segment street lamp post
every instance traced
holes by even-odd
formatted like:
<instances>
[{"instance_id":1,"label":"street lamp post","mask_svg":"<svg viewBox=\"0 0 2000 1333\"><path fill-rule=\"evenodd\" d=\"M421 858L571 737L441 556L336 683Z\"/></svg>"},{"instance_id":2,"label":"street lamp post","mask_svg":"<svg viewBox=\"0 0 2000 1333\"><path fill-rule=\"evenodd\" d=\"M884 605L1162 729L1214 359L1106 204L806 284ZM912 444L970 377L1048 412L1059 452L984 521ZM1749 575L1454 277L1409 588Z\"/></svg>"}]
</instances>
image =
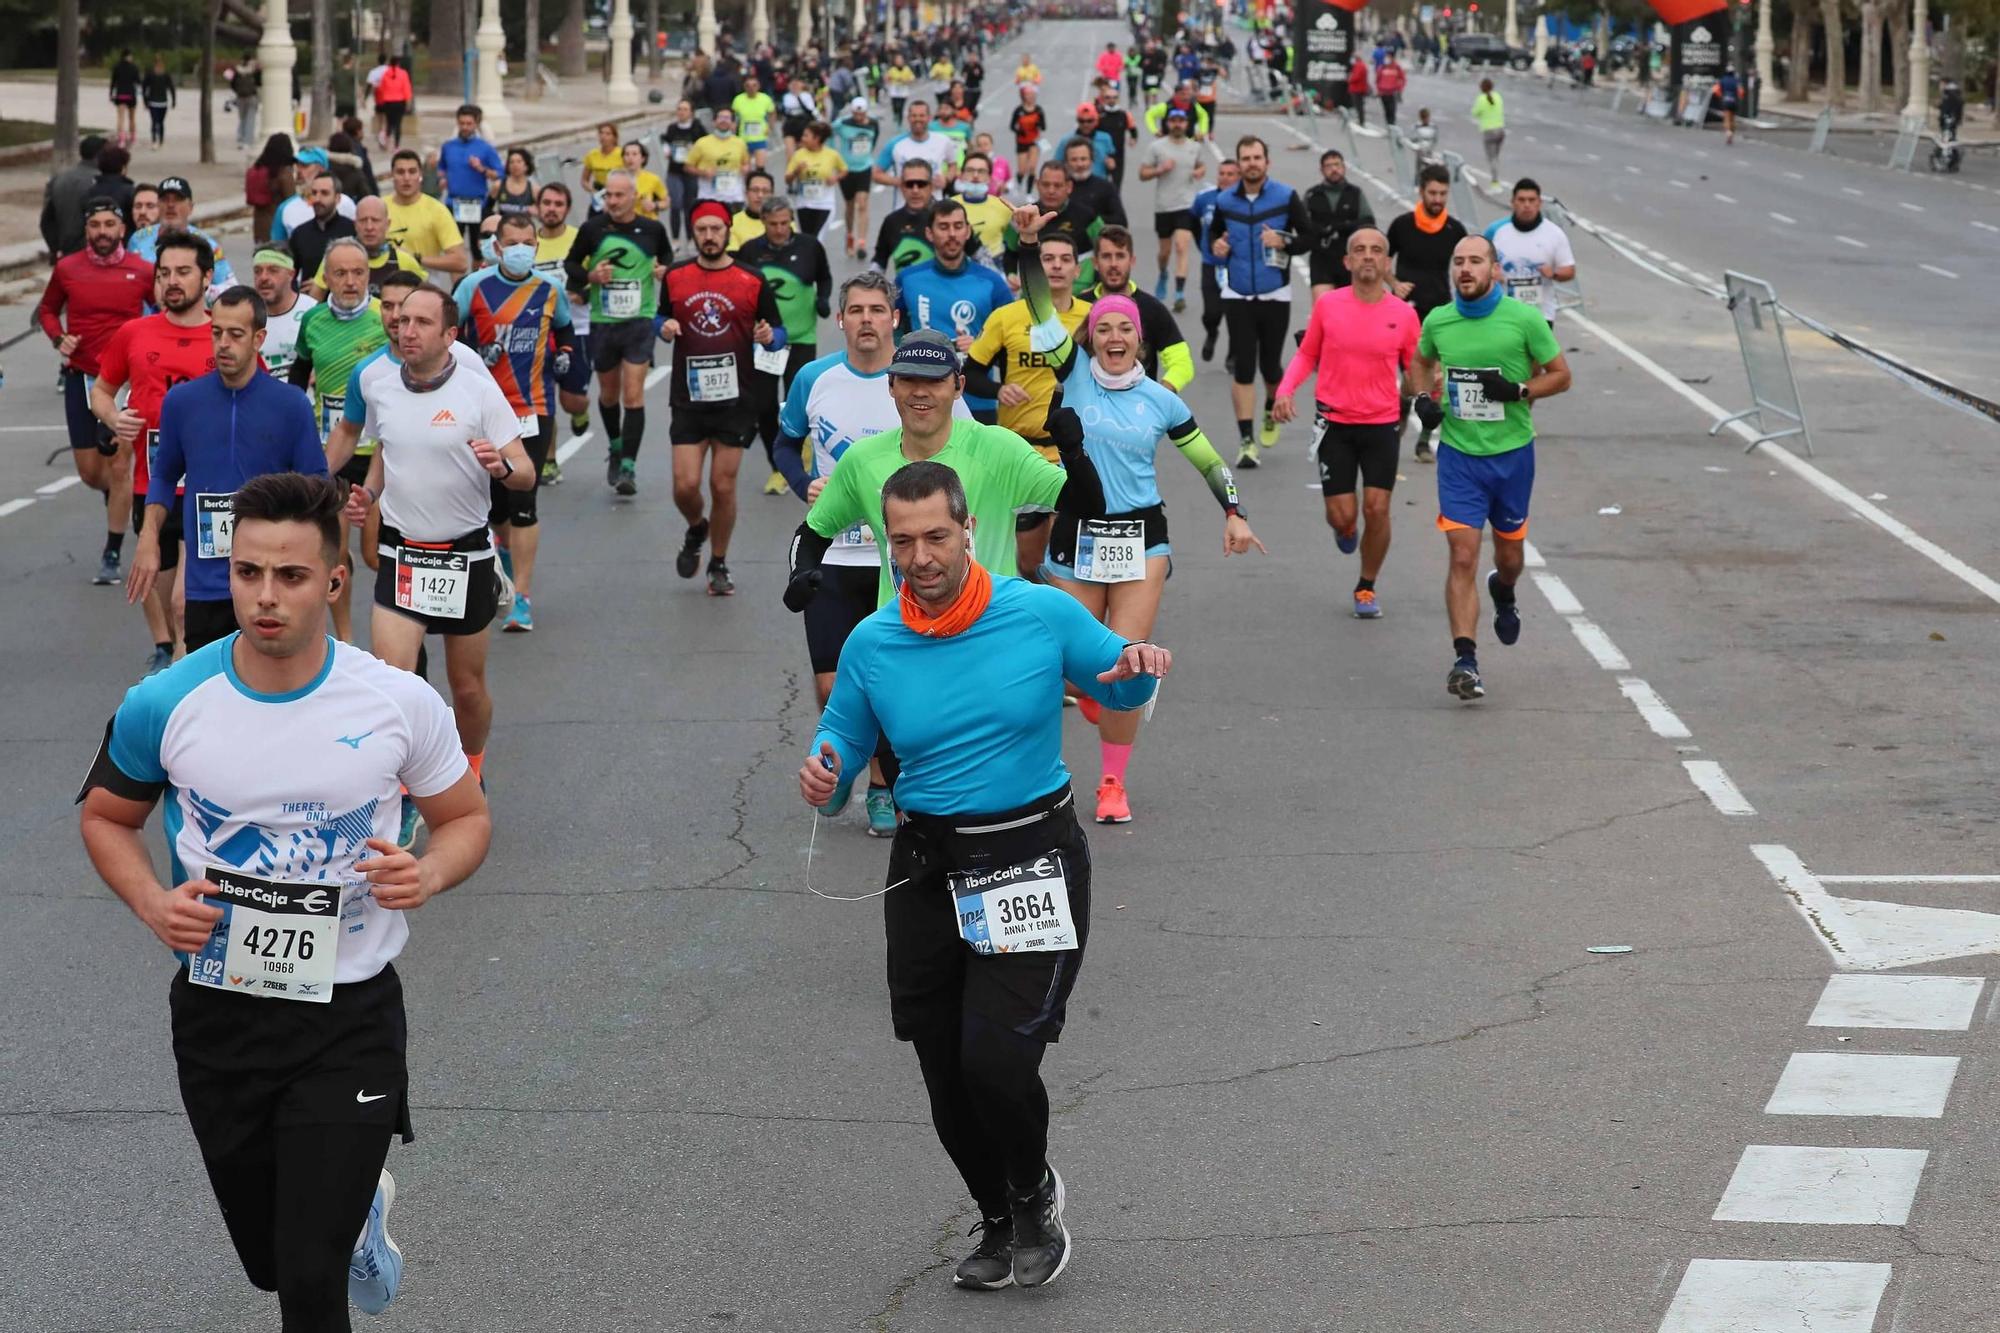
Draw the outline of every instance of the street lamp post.
<instances>
[{"instance_id":1,"label":"street lamp post","mask_svg":"<svg viewBox=\"0 0 2000 1333\"><path fill-rule=\"evenodd\" d=\"M297 57L295 44L290 32L286 0L266 0L264 26L258 48L258 61L262 76L259 115L261 137L267 139L274 134L292 135L295 131L291 93L293 72Z\"/></svg>"},{"instance_id":2,"label":"street lamp post","mask_svg":"<svg viewBox=\"0 0 2000 1333\"><path fill-rule=\"evenodd\" d=\"M610 77L607 87L607 103L612 106L636 106L640 99L632 71L632 40L634 32L629 0L613 0L612 14L608 29Z\"/></svg>"},{"instance_id":3,"label":"street lamp post","mask_svg":"<svg viewBox=\"0 0 2000 1333\"><path fill-rule=\"evenodd\" d=\"M477 52L477 100L482 109L484 126L496 137L504 138L512 135L515 119L505 99L499 64L506 43L500 12L500 0L482 0L482 17L474 39Z\"/></svg>"},{"instance_id":4,"label":"street lamp post","mask_svg":"<svg viewBox=\"0 0 2000 1333\"><path fill-rule=\"evenodd\" d=\"M1773 77L1774 43L1772 28L1772 0L1758 0L1756 32L1754 42L1754 60L1759 89L1759 101L1764 96L1771 95Z\"/></svg>"},{"instance_id":5,"label":"street lamp post","mask_svg":"<svg viewBox=\"0 0 2000 1333\"><path fill-rule=\"evenodd\" d=\"M1928 118L1930 67L1930 54L1928 38L1928 0L1914 0L1912 11L1912 23L1909 52L1909 98L1903 112L1904 116L1922 121Z\"/></svg>"}]
</instances>

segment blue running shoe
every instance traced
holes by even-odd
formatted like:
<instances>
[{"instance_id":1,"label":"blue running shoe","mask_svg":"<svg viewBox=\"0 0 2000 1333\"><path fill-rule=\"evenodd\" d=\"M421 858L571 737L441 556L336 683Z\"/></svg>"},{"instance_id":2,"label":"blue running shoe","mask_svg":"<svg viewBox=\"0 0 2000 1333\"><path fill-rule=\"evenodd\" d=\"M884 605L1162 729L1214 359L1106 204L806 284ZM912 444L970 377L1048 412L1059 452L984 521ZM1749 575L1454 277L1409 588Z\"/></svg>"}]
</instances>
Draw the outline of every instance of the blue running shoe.
<instances>
[{"instance_id":1,"label":"blue running shoe","mask_svg":"<svg viewBox=\"0 0 2000 1333\"><path fill-rule=\"evenodd\" d=\"M1162 272L1158 277L1154 290L1154 297L1163 302L1167 299L1168 291L1168 273Z\"/></svg>"},{"instance_id":2,"label":"blue running shoe","mask_svg":"<svg viewBox=\"0 0 2000 1333\"><path fill-rule=\"evenodd\" d=\"M503 632L530 632L534 629L532 609L529 597L517 594L514 604L501 626Z\"/></svg>"},{"instance_id":3,"label":"blue running shoe","mask_svg":"<svg viewBox=\"0 0 2000 1333\"><path fill-rule=\"evenodd\" d=\"M869 786L865 796L865 804L868 817L868 832L871 837L886 838L893 837L897 830L897 811L890 790L885 787Z\"/></svg>"},{"instance_id":4,"label":"blue running shoe","mask_svg":"<svg viewBox=\"0 0 2000 1333\"><path fill-rule=\"evenodd\" d=\"M1521 619L1517 603L1512 597L1503 603L1499 596L1498 571L1491 571L1487 581L1489 593L1494 599L1495 614L1493 625L1496 638L1502 645L1513 645L1519 640L1521 629Z\"/></svg>"},{"instance_id":5,"label":"blue running shoe","mask_svg":"<svg viewBox=\"0 0 2000 1333\"><path fill-rule=\"evenodd\" d=\"M1469 655L1457 658L1447 680L1447 690L1462 700L1473 701L1484 697L1485 691L1475 658Z\"/></svg>"},{"instance_id":6,"label":"blue running shoe","mask_svg":"<svg viewBox=\"0 0 2000 1333\"><path fill-rule=\"evenodd\" d=\"M1382 611L1375 593L1372 589L1357 589L1353 597L1353 614L1356 619L1372 619L1381 617Z\"/></svg>"},{"instance_id":7,"label":"blue running shoe","mask_svg":"<svg viewBox=\"0 0 2000 1333\"><path fill-rule=\"evenodd\" d=\"M350 1259L349 1272L349 1295L354 1305L369 1315L380 1315L396 1297L403 1270L403 1255L386 1230L386 1215L395 1199L395 1182L386 1168L382 1173L368 1219Z\"/></svg>"},{"instance_id":8,"label":"blue running shoe","mask_svg":"<svg viewBox=\"0 0 2000 1333\"><path fill-rule=\"evenodd\" d=\"M423 827L423 819L414 801L408 794L404 794L401 799L400 827L397 841L399 847L407 850L413 847L419 833Z\"/></svg>"},{"instance_id":9,"label":"blue running shoe","mask_svg":"<svg viewBox=\"0 0 2000 1333\"><path fill-rule=\"evenodd\" d=\"M1343 532L1335 530L1336 545L1341 554L1352 554L1358 549L1358 525Z\"/></svg>"}]
</instances>

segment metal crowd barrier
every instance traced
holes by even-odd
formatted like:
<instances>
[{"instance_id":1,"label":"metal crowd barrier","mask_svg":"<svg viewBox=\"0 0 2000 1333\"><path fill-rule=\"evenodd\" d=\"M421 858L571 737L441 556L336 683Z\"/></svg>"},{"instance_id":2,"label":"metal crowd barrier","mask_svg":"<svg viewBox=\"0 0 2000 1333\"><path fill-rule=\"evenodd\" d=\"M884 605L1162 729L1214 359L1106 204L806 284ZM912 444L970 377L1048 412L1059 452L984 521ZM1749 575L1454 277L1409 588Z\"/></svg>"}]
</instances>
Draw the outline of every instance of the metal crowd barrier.
<instances>
[{"instance_id":1,"label":"metal crowd barrier","mask_svg":"<svg viewBox=\"0 0 2000 1333\"><path fill-rule=\"evenodd\" d=\"M1898 134L1893 146L1888 164L1891 170L1906 171L1911 169L1915 160L1917 148L1924 134L1925 123L1922 117L1906 116L1901 117Z\"/></svg>"},{"instance_id":2,"label":"metal crowd barrier","mask_svg":"<svg viewBox=\"0 0 2000 1333\"><path fill-rule=\"evenodd\" d=\"M1812 154L1820 154L1826 152L1829 135L1833 119L1833 112L1830 106L1822 109L1815 119L1806 151Z\"/></svg>"},{"instance_id":3,"label":"metal crowd barrier","mask_svg":"<svg viewBox=\"0 0 2000 1333\"><path fill-rule=\"evenodd\" d=\"M1478 194L1478 186L1461 154L1446 149L1441 154L1441 158L1452 179L1452 198L1451 209L1470 232L1479 231L1477 211L1474 202Z\"/></svg>"},{"instance_id":4,"label":"metal crowd barrier","mask_svg":"<svg viewBox=\"0 0 2000 1333\"><path fill-rule=\"evenodd\" d=\"M1779 302L1769 282L1733 271L1724 272L1728 306L1734 321L1753 406L1719 419L1709 428L1711 437L1732 421L1754 418L1759 433L1744 452L1765 442L1799 436L1809 457L1814 453L1779 313Z\"/></svg>"}]
</instances>

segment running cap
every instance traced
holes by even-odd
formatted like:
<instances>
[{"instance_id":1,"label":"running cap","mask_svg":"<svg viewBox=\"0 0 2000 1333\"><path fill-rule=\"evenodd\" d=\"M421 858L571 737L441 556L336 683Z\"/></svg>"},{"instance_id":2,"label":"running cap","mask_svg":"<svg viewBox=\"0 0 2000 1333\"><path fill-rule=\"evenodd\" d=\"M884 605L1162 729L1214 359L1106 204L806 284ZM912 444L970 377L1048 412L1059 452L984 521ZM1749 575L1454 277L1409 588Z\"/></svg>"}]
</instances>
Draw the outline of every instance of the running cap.
<instances>
[{"instance_id":1,"label":"running cap","mask_svg":"<svg viewBox=\"0 0 2000 1333\"><path fill-rule=\"evenodd\" d=\"M850 114L866 114L869 108L866 99L861 97L856 97L849 104L847 109Z\"/></svg>"},{"instance_id":2,"label":"running cap","mask_svg":"<svg viewBox=\"0 0 2000 1333\"><path fill-rule=\"evenodd\" d=\"M296 154L295 162L301 165L311 165L326 169L329 165L329 159L326 150L320 147L315 146L302 149Z\"/></svg>"},{"instance_id":3,"label":"running cap","mask_svg":"<svg viewBox=\"0 0 2000 1333\"><path fill-rule=\"evenodd\" d=\"M1099 115L1098 107L1092 102L1083 102L1077 108L1076 115L1079 120L1092 119L1097 119Z\"/></svg>"},{"instance_id":4,"label":"running cap","mask_svg":"<svg viewBox=\"0 0 2000 1333\"><path fill-rule=\"evenodd\" d=\"M1189 113L1186 108L1176 105L1169 105L1165 113L1165 120L1180 119L1185 120L1189 119Z\"/></svg>"},{"instance_id":5,"label":"running cap","mask_svg":"<svg viewBox=\"0 0 2000 1333\"><path fill-rule=\"evenodd\" d=\"M157 187L157 191L160 195L177 194L187 199L192 200L192 192L191 187L185 178L180 176L169 176L161 180Z\"/></svg>"},{"instance_id":6,"label":"running cap","mask_svg":"<svg viewBox=\"0 0 2000 1333\"><path fill-rule=\"evenodd\" d=\"M897 348L888 367L888 375L938 380L954 376L960 372L960 364L955 343L941 332L934 330L918 330L907 336Z\"/></svg>"},{"instance_id":7,"label":"running cap","mask_svg":"<svg viewBox=\"0 0 2000 1333\"><path fill-rule=\"evenodd\" d=\"M104 196L98 196L90 199L84 206L83 215L86 222L99 213L108 212L123 218L123 213L119 205L114 199Z\"/></svg>"}]
</instances>

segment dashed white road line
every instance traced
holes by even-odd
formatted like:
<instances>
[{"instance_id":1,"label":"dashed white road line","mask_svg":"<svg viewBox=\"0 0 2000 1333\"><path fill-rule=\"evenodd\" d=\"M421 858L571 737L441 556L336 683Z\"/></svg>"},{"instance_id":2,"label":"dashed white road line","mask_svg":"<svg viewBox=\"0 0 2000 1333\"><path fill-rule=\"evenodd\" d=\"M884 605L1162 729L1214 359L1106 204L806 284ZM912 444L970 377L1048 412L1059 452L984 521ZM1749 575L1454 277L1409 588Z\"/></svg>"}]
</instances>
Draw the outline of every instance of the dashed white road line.
<instances>
[{"instance_id":1,"label":"dashed white road line","mask_svg":"<svg viewBox=\"0 0 2000 1333\"><path fill-rule=\"evenodd\" d=\"M1793 226L1797 225L1796 219L1790 217L1784 214L1773 211L1768 213L1769 217L1787 226Z\"/></svg>"},{"instance_id":2,"label":"dashed white road line","mask_svg":"<svg viewBox=\"0 0 2000 1333\"><path fill-rule=\"evenodd\" d=\"M1870 975L1837 973L1830 977L1808 1022L1808 1027L1865 1028L1964 1031L1970 1028L1985 982L1977 976Z\"/></svg>"},{"instance_id":3,"label":"dashed white road line","mask_svg":"<svg viewBox=\"0 0 2000 1333\"><path fill-rule=\"evenodd\" d=\"M1786 177L1795 180L1803 180L1804 176L1800 173L1788 170L1783 172Z\"/></svg>"},{"instance_id":4,"label":"dashed white road line","mask_svg":"<svg viewBox=\"0 0 2000 1333\"><path fill-rule=\"evenodd\" d=\"M1866 192L1856 187L1848 186L1841 186L1843 192L1854 196L1863 196Z\"/></svg>"},{"instance_id":5,"label":"dashed white road line","mask_svg":"<svg viewBox=\"0 0 2000 1333\"><path fill-rule=\"evenodd\" d=\"M1920 263L1919 267L1928 272L1949 279L1957 279L1959 275L1953 271L1928 263Z\"/></svg>"},{"instance_id":6,"label":"dashed white road line","mask_svg":"<svg viewBox=\"0 0 2000 1333\"><path fill-rule=\"evenodd\" d=\"M1643 175L1642 169L1635 165L1629 163L1625 165L1625 169L1629 174L1638 175Z\"/></svg>"},{"instance_id":7,"label":"dashed white road line","mask_svg":"<svg viewBox=\"0 0 2000 1333\"><path fill-rule=\"evenodd\" d=\"M81 478L73 474L61 478L36 488L36 494L45 496L56 494L72 486L81 484Z\"/></svg>"},{"instance_id":8,"label":"dashed white road line","mask_svg":"<svg viewBox=\"0 0 2000 1333\"><path fill-rule=\"evenodd\" d=\"M1893 1272L1888 1263L1698 1259L1691 1261L1659 1333L1742 1333L1746 1330L1809 1329L1816 1333L1870 1333L1875 1328L1877 1311Z\"/></svg>"},{"instance_id":9,"label":"dashed white road line","mask_svg":"<svg viewBox=\"0 0 2000 1333\"><path fill-rule=\"evenodd\" d=\"M0 517L6 517L32 506L37 501L32 497L23 497L0 503Z\"/></svg>"},{"instance_id":10,"label":"dashed white road line","mask_svg":"<svg viewBox=\"0 0 2000 1333\"><path fill-rule=\"evenodd\" d=\"M1799 1052L1792 1054L1764 1111L1768 1115L1876 1117L1915 1119L1942 1118L1959 1065L1958 1057L1891 1053L1849 1052Z\"/></svg>"},{"instance_id":11,"label":"dashed white road line","mask_svg":"<svg viewBox=\"0 0 2000 1333\"><path fill-rule=\"evenodd\" d=\"M1738 200L1726 194L1718 192L1713 192L1713 198L1720 202L1727 204L1736 204Z\"/></svg>"},{"instance_id":12,"label":"dashed white road line","mask_svg":"<svg viewBox=\"0 0 2000 1333\"><path fill-rule=\"evenodd\" d=\"M1904 201L1898 201L1899 207L1914 212L1922 212L1926 211L1924 206Z\"/></svg>"},{"instance_id":13,"label":"dashed white road line","mask_svg":"<svg viewBox=\"0 0 2000 1333\"><path fill-rule=\"evenodd\" d=\"M1976 219L1972 219L1971 225L1990 232L2000 232L2000 227L1990 223Z\"/></svg>"},{"instance_id":14,"label":"dashed white road line","mask_svg":"<svg viewBox=\"0 0 2000 1333\"><path fill-rule=\"evenodd\" d=\"M1661 698L1655 690L1643 679L1627 677L1619 681L1621 693L1631 702L1656 735L1669 739L1690 739L1692 734L1685 724Z\"/></svg>"},{"instance_id":15,"label":"dashed white road line","mask_svg":"<svg viewBox=\"0 0 2000 1333\"><path fill-rule=\"evenodd\" d=\"M1561 615L1578 615L1583 613L1583 606L1560 578L1553 573L1539 571L1530 575L1550 605L1552 610Z\"/></svg>"},{"instance_id":16,"label":"dashed white road line","mask_svg":"<svg viewBox=\"0 0 2000 1333\"><path fill-rule=\"evenodd\" d=\"M1675 179L1670 179L1669 184L1677 188L1686 189L1692 188L1689 183Z\"/></svg>"},{"instance_id":17,"label":"dashed white road line","mask_svg":"<svg viewBox=\"0 0 2000 1333\"><path fill-rule=\"evenodd\" d=\"M1686 759L1681 762L1691 781L1710 801L1719 814L1733 816L1750 816L1756 813L1755 809L1742 794L1718 762L1712 760Z\"/></svg>"},{"instance_id":18,"label":"dashed white road line","mask_svg":"<svg viewBox=\"0 0 2000 1333\"><path fill-rule=\"evenodd\" d=\"M1603 630L1593 622L1580 616L1571 616L1569 622L1572 632L1580 644L1593 658L1602 669L1616 671L1631 670L1631 663Z\"/></svg>"},{"instance_id":19,"label":"dashed white road line","mask_svg":"<svg viewBox=\"0 0 2000 1333\"><path fill-rule=\"evenodd\" d=\"M1855 248L1865 249L1869 248L1866 243L1842 234L1835 234L1835 239L1839 242Z\"/></svg>"},{"instance_id":20,"label":"dashed white road line","mask_svg":"<svg viewBox=\"0 0 2000 1333\"><path fill-rule=\"evenodd\" d=\"M1821 1147L1753 1144L1745 1148L1713 1220L1820 1225L1905 1226L1929 1154L1927 1150L1871 1147Z\"/></svg>"}]
</instances>

